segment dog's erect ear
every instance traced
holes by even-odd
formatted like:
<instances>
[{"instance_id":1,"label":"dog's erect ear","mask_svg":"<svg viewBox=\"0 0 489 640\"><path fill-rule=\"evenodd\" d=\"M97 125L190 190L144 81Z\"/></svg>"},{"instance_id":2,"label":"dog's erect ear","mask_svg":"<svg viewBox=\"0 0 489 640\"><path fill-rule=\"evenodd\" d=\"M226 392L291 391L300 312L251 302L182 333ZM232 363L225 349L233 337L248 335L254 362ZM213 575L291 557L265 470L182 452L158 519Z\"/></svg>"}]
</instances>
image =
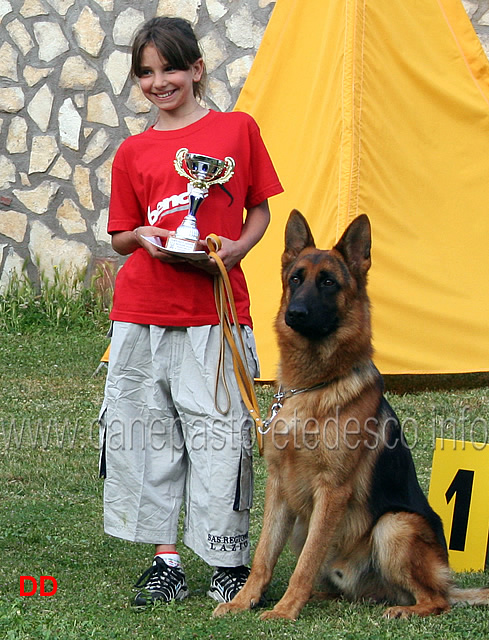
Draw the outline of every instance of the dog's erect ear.
<instances>
[{"instance_id":1,"label":"dog's erect ear","mask_svg":"<svg viewBox=\"0 0 489 640\"><path fill-rule=\"evenodd\" d=\"M282 258L282 267L285 268L290 262L296 258L301 251L307 247L315 247L314 239L309 226L305 218L298 210L294 209L290 214L287 223L285 231L285 249Z\"/></svg>"},{"instance_id":2,"label":"dog's erect ear","mask_svg":"<svg viewBox=\"0 0 489 640\"><path fill-rule=\"evenodd\" d=\"M342 254L350 269L355 276L364 277L371 266L371 228L368 216L363 214L353 220L347 228L334 248Z\"/></svg>"}]
</instances>

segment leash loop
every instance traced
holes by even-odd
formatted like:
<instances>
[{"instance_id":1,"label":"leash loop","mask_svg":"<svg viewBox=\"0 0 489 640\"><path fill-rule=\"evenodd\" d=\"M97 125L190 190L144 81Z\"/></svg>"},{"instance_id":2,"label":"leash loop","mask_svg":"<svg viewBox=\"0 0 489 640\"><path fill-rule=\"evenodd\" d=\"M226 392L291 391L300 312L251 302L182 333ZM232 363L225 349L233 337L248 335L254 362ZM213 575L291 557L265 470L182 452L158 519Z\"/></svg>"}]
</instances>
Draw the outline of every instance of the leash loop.
<instances>
[{"instance_id":1,"label":"leash loop","mask_svg":"<svg viewBox=\"0 0 489 640\"><path fill-rule=\"evenodd\" d=\"M206 239L210 257L214 259L220 272L214 277L214 296L221 329L220 350L218 361L218 369L216 373L215 394L215 407L222 414L226 414L230 408L230 395L224 371L225 342L227 342L231 350L234 372L243 401L249 413L255 424L257 442L260 455L263 455L263 435L260 430L263 425L254 386L254 381L251 376L246 359L246 351L241 332L229 276L223 262L217 253L222 246L221 239L215 234L209 234ZM218 389L221 381L226 395L226 405L224 409L218 405ZM235 333L239 337L236 342Z\"/></svg>"},{"instance_id":2,"label":"leash loop","mask_svg":"<svg viewBox=\"0 0 489 640\"><path fill-rule=\"evenodd\" d=\"M214 233L207 235L206 240L209 251L209 255L218 251L222 248L222 242L219 236ZM210 256L215 259L214 255Z\"/></svg>"}]
</instances>

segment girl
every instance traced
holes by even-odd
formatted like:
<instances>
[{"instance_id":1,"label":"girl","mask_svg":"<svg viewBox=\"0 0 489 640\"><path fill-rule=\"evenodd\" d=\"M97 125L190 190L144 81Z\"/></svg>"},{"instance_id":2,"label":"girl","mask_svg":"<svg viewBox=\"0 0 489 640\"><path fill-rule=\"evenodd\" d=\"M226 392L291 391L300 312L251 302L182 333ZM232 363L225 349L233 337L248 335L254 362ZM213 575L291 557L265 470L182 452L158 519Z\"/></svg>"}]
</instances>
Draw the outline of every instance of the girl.
<instances>
[{"instance_id":1,"label":"girl","mask_svg":"<svg viewBox=\"0 0 489 640\"><path fill-rule=\"evenodd\" d=\"M130 256L117 276L112 312L113 334L101 425L102 442L101 473L104 477L104 530L114 537L155 544L155 560L137 583L136 605L183 598L189 593L176 545L179 512L185 495L184 542L214 568L208 595L221 602L231 600L248 576L249 549L248 530L252 493L250 420L230 368L226 375L232 400L225 416L216 408L223 404L222 397L215 398L215 380L219 350L219 323L213 295L213 276L217 268L214 260L197 262L164 254L145 238L158 235L163 241L179 226L188 209L188 180L178 175L172 163L179 148L222 159L231 156L236 162L235 173L222 189L215 184L198 210L198 227L204 239L210 232L219 235L222 245L218 253L229 273L251 374L258 375L247 288L240 261L262 237L270 221L267 198L283 191L253 119L244 113L218 113L201 105L205 68L199 47L189 22L176 18L154 18L137 32L132 51L132 75L138 78L142 92L159 110L155 126L122 142L114 160L108 229L115 252Z\"/></svg>"}]
</instances>

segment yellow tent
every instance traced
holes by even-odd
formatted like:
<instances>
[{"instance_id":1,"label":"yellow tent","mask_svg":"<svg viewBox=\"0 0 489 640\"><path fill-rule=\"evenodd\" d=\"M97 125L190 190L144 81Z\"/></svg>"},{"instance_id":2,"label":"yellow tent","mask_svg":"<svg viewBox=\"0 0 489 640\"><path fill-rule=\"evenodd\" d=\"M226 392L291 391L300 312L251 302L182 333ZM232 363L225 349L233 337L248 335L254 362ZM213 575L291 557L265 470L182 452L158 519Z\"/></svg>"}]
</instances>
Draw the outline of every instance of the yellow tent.
<instances>
[{"instance_id":1,"label":"yellow tent","mask_svg":"<svg viewBox=\"0 0 489 640\"><path fill-rule=\"evenodd\" d=\"M277 351L272 327L280 296L279 272L285 222L291 208L298 208L308 218L320 248L330 248L356 214L368 213L373 227L373 265L370 278L376 363L383 373L450 373L489 370L489 64L460 0L278 0L248 79L235 108L250 112L257 120L286 191L272 200L272 224L264 240L247 257L244 265L250 285L257 341L262 367L262 379L274 379Z\"/></svg>"}]
</instances>

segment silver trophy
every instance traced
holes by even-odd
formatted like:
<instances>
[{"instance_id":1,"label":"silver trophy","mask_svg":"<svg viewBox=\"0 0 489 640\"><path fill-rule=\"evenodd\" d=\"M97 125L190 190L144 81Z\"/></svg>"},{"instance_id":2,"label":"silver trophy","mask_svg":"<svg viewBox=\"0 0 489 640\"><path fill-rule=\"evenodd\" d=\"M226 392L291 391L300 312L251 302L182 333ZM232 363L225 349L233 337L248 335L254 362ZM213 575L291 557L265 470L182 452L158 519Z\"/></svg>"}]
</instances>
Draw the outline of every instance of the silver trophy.
<instances>
[{"instance_id":1,"label":"silver trophy","mask_svg":"<svg viewBox=\"0 0 489 640\"><path fill-rule=\"evenodd\" d=\"M204 199L208 194L209 187L215 184L222 184L226 182L233 176L235 164L233 158L227 157L223 160L195 153L190 153L187 148L182 148L177 151L174 163L175 168L178 174L189 179L190 184L189 195L189 210L182 223L177 229L174 236L169 237L166 244L166 249L182 252L192 252L196 250L197 243L200 237L196 222L196 213Z\"/></svg>"}]
</instances>

